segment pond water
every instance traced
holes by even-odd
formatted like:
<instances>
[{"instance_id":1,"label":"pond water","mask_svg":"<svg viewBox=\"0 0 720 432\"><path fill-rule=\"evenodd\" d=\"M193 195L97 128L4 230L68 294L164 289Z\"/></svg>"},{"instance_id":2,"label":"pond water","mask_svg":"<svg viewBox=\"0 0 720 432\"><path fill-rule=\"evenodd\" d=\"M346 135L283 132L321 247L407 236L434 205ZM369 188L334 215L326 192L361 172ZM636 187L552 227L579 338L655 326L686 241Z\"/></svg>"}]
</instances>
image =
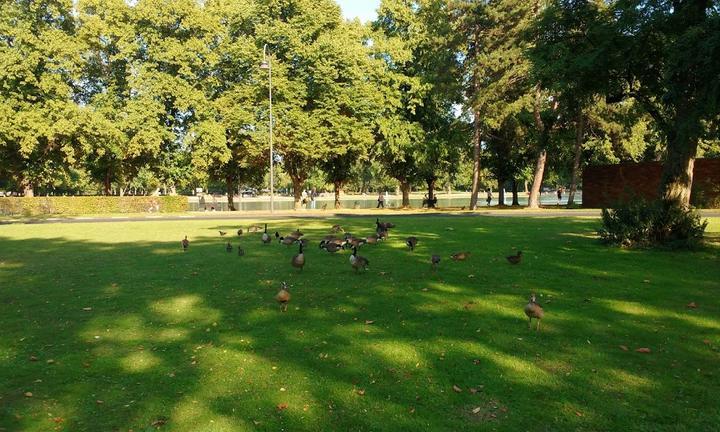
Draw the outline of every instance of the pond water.
<instances>
[{"instance_id":1,"label":"pond water","mask_svg":"<svg viewBox=\"0 0 720 432\"><path fill-rule=\"evenodd\" d=\"M208 197L203 203L196 197L189 197L189 211L199 211L210 210L214 207L216 211L228 211L227 197L223 196ZM241 211L270 211L269 197L260 197L258 198L251 198L235 199L235 206ZM344 196L342 200L343 208L348 209L374 209L377 205L376 196ZM437 195L438 202L437 206L441 208L448 207L460 208L469 205L469 194L458 194L450 197L446 195ZM283 196L275 197L274 208L278 210L292 210L294 206L292 198ZM332 196L317 198L316 209L333 209L334 201ZM541 195L541 205L557 205L558 203L555 193L549 193ZM385 206L389 208L398 208L401 204L401 198L391 195L386 199ZM411 208L418 208L422 207L422 197L413 195L410 200ZM527 205L527 196L520 194L519 201L521 206ZM576 204L582 204L582 194L578 192L575 198ZM480 208L486 207L485 196L480 196ZM512 205L512 195L507 194L505 204ZM494 194L491 206L498 205L497 194ZM567 194L564 194L561 204L567 204Z\"/></svg>"}]
</instances>

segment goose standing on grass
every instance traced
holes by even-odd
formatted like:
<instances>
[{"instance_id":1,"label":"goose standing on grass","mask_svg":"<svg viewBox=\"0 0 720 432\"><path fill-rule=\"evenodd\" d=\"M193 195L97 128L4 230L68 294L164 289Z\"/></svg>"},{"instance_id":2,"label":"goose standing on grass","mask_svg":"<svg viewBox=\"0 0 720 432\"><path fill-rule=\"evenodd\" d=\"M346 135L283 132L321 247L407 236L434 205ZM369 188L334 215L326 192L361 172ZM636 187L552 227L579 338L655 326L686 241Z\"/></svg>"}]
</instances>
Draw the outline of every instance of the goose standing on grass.
<instances>
[{"instance_id":1,"label":"goose standing on grass","mask_svg":"<svg viewBox=\"0 0 720 432\"><path fill-rule=\"evenodd\" d=\"M431 258L431 266L433 271L437 271L437 268L439 264L441 261L441 257L438 255L432 255Z\"/></svg>"},{"instance_id":2,"label":"goose standing on grass","mask_svg":"<svg viewBox=\"0 0 720 432\"><path fill-rule=\"evenodd\" d=\"M544 317L544 311L542 307L536 301L536 297L535 293L532 293L529 301L524 308L524 312L529 319L528 323L528 327L530 330L533 317L537 320L537 331L539 331L541 319Z\"/></svg>"},{"instance_id":3,"label":"goose standing on grass","mask_svg":"<svg viewBox=\"0 0 720 432\"><path fill-rule=\"evenodd\" d=\"M303 244L301 241L299 248L299 253L293 257L291 261L291 265L296 268L299 268L301 272L302 271L305 264L305 259L303 251Z\"/></svg>"},{"instance_id":4,"label":"goose standing on grass","mask_svg":"<svg viewBox=\"0 0 720 432\"><path fill-rule=\"evenodd\" d=\"M238 236L242 236L243 234L243 229L238 229L237 234Z\"/></svg>"},{"instance_id":5,"label":"goose standing on grass","mask_svg":"<svg viewBox=\"0 0 720 432\"><path fill-rule=\"evenodd\" d=\"M219 231L219 233L221 237L226 235L228 233L224 231Z\"/></svg>"},{"instance_id":6,"label":"goose standing on grass","mask_svg":"<svg viewBox=\"0 0 720 432\"><path fill-rule=\"evenodd\" d=\"M518 251L516 255L507 256L506 258L509 263L515 265L519 264L521 262L522 256L522 251Z\"/></svg>"},{"instance_id":7,"label":"goose standing on grass","mask_svg":"<svg viewBox=\"0 0 720 432\"><path fill-rule=\"evenodd\" d=\"M295 237L293 238L299 239L304 236L304 232L303 234L298 228L297 230L289 234L290 237Z\"/></svg>"},{"instance_id":8,"label":"goose standing on grass","mask_svg":"<svg viewBox=\"0 0 720 432\"><path fill-rule=\"evenodd\" d=\"M185 237L181 242L183 250L183 251L187 251L187 250L189 246L189 241L187 238L187 236L185 236Z\"/></svg>"},{"instance_id":9,"label":"goose standing on grass","mask_svg":"<svg viewBox=\"0 0 720 432\"><path fill-rule=\"evenodd\" d=\"M233 247L229 241L226 246L226 251L229 253L231 253L233 249Z\"/></svg>"},{"instance_id":10,"label":"goose standing on grass","mask_svg":"<svg viewBox=\"0 0 720 432\"><path fill-rule=\"evenodd\" d=\"M455 261L464 261L470 257L471 253L469 252L458 252L451 255L451 259Z\"/></svg>"},{"instance_id":11,"label":"goose standing on grass","mask_svg":"<svg viewBox=\"0 0 720 432\"><path fill-rule=\"evenodd\" d=\"M275 297L276 301L280 304L280 312L286 312L287 310L288 304L291 298L288 285L286 282L282 282L280 290Z\"/></svg>"},{"instance_id":12,"label":"goose standing on grass","mask_svg":"<svg viewBox=\"0 0 720 432\"><path fill-rule=\"evenodd\" d=\"M239 244L237 248L238 254L238 256L242 256L241 257L245 255L245 252L243 248L242 248Z\"/></svg>"},{"instance_id":13,"label":"goose standing on grass","mask_svg":"<svg viewBox=\"0 0 720 432\"><path fill-rule=\"evenodd\" d=\"M267 224L265 224L264 232L263 232L262 236L262 240L263 244L268 244L271 242L271 238L270 236L267 232Z\"/></svg>"},{"instance_id":14,"label":"goose standing on grass","mask_svg":"<svg viewBox=\"0 0 720 432\"><path fill-rule=\"evenodd\" d=\"M336 253L342 249L342 247L340 244L333 242L328 242L324 240L320 242L320 249L323 249L330 253Z\"/></svg>"},{"instance_id":15,"label":"goose standing on grass","mask_svg":"<svg viewBox=\"0 0 720 432\"><path fill-rule=\"evenodd\" d=\"M357 247L353 247L353 252L350 258L350 262L356 273L360 270L366 270L369 266L369 261L367 258L357 255Z\"/></svg>"},{"instance_id":16,"label":"goose standing on grass","mask_svg":"<svg viewBox=\"0 0 720 432\"><path fill-rule=\"evenodd\" d=\"M365 242L368 244L377 244L379 241L381 237L377 234L374 234L369 236L365 239Z\"/></svg>"},{"instance_id":17,"label":"goose standing on grass","mask_svg":"<svg viewBox=\"0 0 720 432\"><path fill-rule=\"evenodd\" d=\"M418 240L416 237L412 236L410 237L408 237L406 241L406 245L410 248L411 251L414 251L415 247L417 246Z\"/></svg>"}]
</instances>

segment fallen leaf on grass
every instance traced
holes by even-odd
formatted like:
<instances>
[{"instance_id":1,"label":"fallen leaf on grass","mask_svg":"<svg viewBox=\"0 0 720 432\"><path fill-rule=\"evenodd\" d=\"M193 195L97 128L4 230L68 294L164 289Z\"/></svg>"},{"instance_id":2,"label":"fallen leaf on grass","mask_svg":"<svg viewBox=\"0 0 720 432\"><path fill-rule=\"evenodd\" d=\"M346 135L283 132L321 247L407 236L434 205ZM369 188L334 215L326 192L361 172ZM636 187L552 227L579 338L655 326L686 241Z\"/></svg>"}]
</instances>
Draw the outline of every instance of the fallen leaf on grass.
<instances>
[{"instance_id":1,"label":"fallen leaf on grass","mask_svg":"<svg viewBox=\"0 0 720 432\"><path fill-rule=\"evenodd\" d=\"M96 404L100 405L105 403L103 402L105 401L100 400L96 400Z\"/></svg>"},{"instance_id":2,"label":"fallen leaf on grass","mask_svg":"<svg viewBox=\"0 0 720 432\"><path fill-rule=\"evenodd\" d=\"M55 362L55 360L54 359L50 359L45 362L50 365L50 364L54 364Z\"/></svg>"},{"instance_id":3,"label":"fallen leaf on grass","mask_svg":"<svg viewBox=\"0 0 720 432\"><path fill-rule=\"evenodd\" d=\"M686 305L686 307L692 309L696 309L698 307L696 303L694 302L690 302L690 303Z\"/></svg>"},{"instance_id":4,"label":"fallen leaf on grass","mask_svg":"<svg viewBox=\"0 0 720 432\"><path fill-rule=\"evenodd\" d=\"M583 417L583 413L582 413L578 411L575 412L576 416L581 417Z\"/></svg>"},{"instance_id":5,"label":"fallen leaf on grass","mask_svg":"<svg viewBox=\"0 0 720 432\"><path fill-rule=\"evenodd\" d=\"M474 414L477 414L481 412L482 408L481 407L477 407L472 410L473 415Z\"/></svg>"},{"instance_id":6,"label":"fallen leaf on grass","mask_svg":"<svg viewBox=\"0 0 720 432\"><path fill-rule=\"evenodd\" d=\"M54 417L52 420L54 423L59 424L64 422L64 419L61 417Z\"/></svg>"},{"instance_id":7,"label":"fallen leaf on grass","mask_svg":"<svg viewBox=\"0 0 720 432\"><path fill-rule=\"evenodd\" d=\"M711 344L711 341L708 339L704 339L703 342L704 344L709 345Z\"/></svg>"},{"instance_id":8,"label":"fallen leaf on grass","mask_svg":"<svg viewBox=\"0 0 720 432\"><path fill-rule=\"evenodd\" d=\"M374 323L376 321L372 320L366 320L365 323L366 325L370 325Z\"/></svg>"},{"instance_id":9,"label":"fallen leaf on grass","mask_svg":"<svg viewBox=\"0 0 720 432\"><path fill-rule=\"evenodd\" d=\"M455 392L459 393L463 392L462 388L458 387L460 386L454 385L452 386L454 387L452 387Z\"/></svg>"},{"instance_id":10,"label":"fallen leaf on grass","mask_svg":"<svg viewBox=\"0 0 720 432\"><path fill-rule=\"evenodd\" d=\"M33 397L33 393L31 392L26 392L25 391L24 396L30 398L28 397Z\"/></svg>"},{"instance_id":11,"label":"fallen leaf on grass","mask_svg":"<svg viewBox=\"0 0 720 432\"><path fill-rule=\"evenodd\" d=\"M474 388L469 388L469 392L472 394L476 394L478 391L478 389Z\"/></svg>"},{"instance_id":12,"label":"fallen leaf on grass","mask_svg":"<svg viewBox=\"0 0 720 432\"><path fill-rule=\"evenodd\" d=\"M639 348L635 350L635 351L639 353L651 353L651 349L649 348Z\"/></svg>"},{"instance_id":13,"label":"fallen leaf on grass","mask_svg":"<svg viewBox=\"0 0 720 432\"><path fill-rule=\"evenodd\" d=\"M86 311L92 311L92 307L85 307L81 310Z\"/></svg>"},{"instance_id":14,"label":"fallen leaf on grass","mask_svg":"<svg viewBox=\"0 0 720 432\"><path fill-rule=\"evenodd\" d=\"M356 390L356 393L361 396L364 396L365 394L365 390L363 389L360 389Z\"/></svg>"},{"instance_id":15,"label":"fallen leaf on grass","mask_svg":"<svg viewBox=\"0 0 720 432\"><path fill-rule=\"evenodd\" d=\"M288 404L286 403L281 403L277 405L277 410L280 411L286 410L288 408Z\"/></svg>"},{"instance_id":16,"label":"fallen leaf on grass","mask_svg":"<svg viewBox=\"0 0 720 432\"><path fill-rule=\"evenodd\" d=\"M624 351L628 351L629 350L627 346L623 345L619 345L619 348Z\"/></svg>"},{"instance_id":17,"label":"fallen leaf on grass","mask_svg":"<svg viewBox=\"0 0 720 432\"><path fill-rule=\"evenodd\" d=\"M161 417L152 422L151 424L153 427L157 427L165 425L167 423L167 419Z\"/></svg>"},{"instance_id":18,"label":"fallen leaf on grass","mask_svg":"<svg viewBox=\"0 0 720 432\"><path fill-rule=\"evenodd\" d=\"M29 360L35 362L33 361L38 361L38 358L37 357L33 355L34 356L30 356Z\"/></svg>"}]
</instances>

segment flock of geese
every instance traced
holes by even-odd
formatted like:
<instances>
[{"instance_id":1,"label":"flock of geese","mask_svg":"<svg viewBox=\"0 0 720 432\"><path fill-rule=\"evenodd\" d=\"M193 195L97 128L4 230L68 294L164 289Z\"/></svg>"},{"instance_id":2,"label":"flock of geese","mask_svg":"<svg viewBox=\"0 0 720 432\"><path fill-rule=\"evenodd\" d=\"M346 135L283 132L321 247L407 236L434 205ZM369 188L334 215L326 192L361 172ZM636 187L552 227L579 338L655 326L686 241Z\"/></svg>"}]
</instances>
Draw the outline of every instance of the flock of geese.
<instances>
[{"instance_id":1,"label":"flock of geese","mask_svg":"<svg viewBox=\"0 0 720 432\"><path fill-rule=\"evenodd\" d=\"M381 222L378 217L375 222L376 226L375 233L366 237L357 237L347 232L339 225L335 225L331 228L332 233L326 236L320 241L319 248L331 254L350 249L352 252L348 261L356 273L367 271L371 262L365 257L358 255L358 246L377 244L388 239L390 229L395 228L395 224L388 222ZM259 226L252 226L247 229L247 233L257 233L262 231L261 242L266 245L272 243L273 239L279 243L289 247L297 243L299 247L298 253L292 257L291 266L303 271L306 261L304 250L310 244L299 229L284 236L276 231L272 237L267 230L267 223L263 228ZM540 322L544 315L544 310L536 300L536 296L533 292L523 310L528 319L528 326L531 327L533 319L536 319L537 326L536 331L540 330ZM287 311L291 296L289 287L286 282L282 282L280 289L275 298L280 305L281 312ZM453 253L450 257L453 261L465 261L472 255L469 251ZM506 260L512 265L519 265L522 261L522 251L518 251L515 255L507 256ZM417 246L419 241L417 237L411 236L405 240L406 246L413 252ZM432 271L436 272L442 257L438 255L431 255L430 262ZM190 243L186 235L181 242L183 251L187 251ZM225 248L228 253L232 253L234 249L232 243L228 241ZM238 244L237 251L239 256L245 256L245 250ZM246 232L239 228L236 235L241 236ZM220 237L225 237L228 233L224 231L219 231Z\"/></svg>"}]
</instances>

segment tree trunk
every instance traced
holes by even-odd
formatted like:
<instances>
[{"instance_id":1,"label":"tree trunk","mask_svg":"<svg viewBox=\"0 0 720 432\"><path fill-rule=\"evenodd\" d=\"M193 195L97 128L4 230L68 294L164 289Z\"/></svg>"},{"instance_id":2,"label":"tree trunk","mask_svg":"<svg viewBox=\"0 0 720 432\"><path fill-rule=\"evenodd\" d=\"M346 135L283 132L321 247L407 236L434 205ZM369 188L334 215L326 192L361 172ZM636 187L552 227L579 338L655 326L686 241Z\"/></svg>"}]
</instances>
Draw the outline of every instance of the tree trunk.
<instances>
[{"instance_id":1,"label":"tree trunk","mask_svg":"<svg viewBox=\"0 0 720 432\"><path fill-rule=\"evenodd\" d=\"M434 200L435 196L435 185L437 180L435 177L431 177L426 180L426 182L428 186L428 208L435 208Z\"/></svg>"},{"instance_id":2,"label":"tree trunk","mask_svg":"<svg viewBox=\"0 0 720 432\"><path fill-rule=\"evenodd\" d=\"M513 179L512 184L512 206L519 206L518 189L518 183L516 179Z\"/></svg>"},{"instance_id":3,"label":"tree trunk","mask_svg":"<svg viewBox=\"0 0 720 432\"><path fill-rule=\"evenodd\" d=\"M505 205L505 190L504 185L505 181L503 180L498 180L498 206L502 207L503 206Z\"/></svg>"},{"instance_id":4,"label":"tree trunk","mask_svg":"<svg viewBox=\"0 0 720 432\"><path fill-rule=\"evenodd\" d=\"M334 184L334 203L335 209L340 209L342 208L341 203L340 196L342 189L342 183L338 181L335 181Z\"/></svg>"},{"instance_id":5,"label":"tree trunk","mask_svg":"<svg viewBox=\"0 0 720 432\"><path fill-rule=\"evenodd\" d=\"M546 150L543 148L539 153L535 168L534 177L529 197L528 208L539 208L540 204L540 200L541 188L543 179L547 156Z\"/></svg>"},{"instance_id":6,"label":"tree trunk","mask_svg":"<svg viewBox=\"0 0 720 432\"><path fill-rule=\"evenodd\" d=\"M293 177L291 176L293 186L294 204L294 210L302 210L302 195L303 181L301 178Z\"/></svg>"},{"instance_id":7,"label":"tree trunk","mask_svg":"<svg viewBox=\"0 0 720 432\"><path fill-rule=\"evenodd\" d=\"M228 206L229 211L236 211L236 208L234 202L235 187L232 179L230 176L226 176L226 186Z\"/></svg>"},{"instance_id":8,"label":"tree trunk","mask_svg":"<svg viewBox=\"0 0 720 432\"><path fill-rule=\"evenodd\" d=\"M476 111L475 114L473 144L473 173L471 194L470 207L471 210L477 210L478 202L480 173L481 139L481 134L480 121L479 119L480 113Z\"/></svg>"},{"instance_id":9,"label":"tree trunk","mask_svg":"<svg viewBox=\"0 0 720 432\"><path fill-rule=\"evenodd\" d=\"M584 115L581 109L576 122L576 135L575 140L574 157L571 180L567 205L569 207L574 205L574 200L579 178L580 163L582 151L582 147L584 135Z\"/></svg>"},{"instance_id":10,"label":"tree trunk","mask_svg":"<svg viewBox=\"0 0 720 432\"><path fill-rule=\"evenodd\" d=\"M666 160L663 169L660 188L660 198L668 205L679 205L683 207L689 207L690 203L693 179L695 158L697 153L698 139L688 139L682 136L675 130L668 138L667 153Z\"/></svg>"},{"instance_id":11,"label":"tree trunk","mask_svg":"<svg viewBox=\"0 0 720 432\"><path fill-rule=\"evenodd\" d=\"M409 208L410 206L410 200L409 196L410 192L410 186L409 182L405 181L400 181L400 187L402 194L402 207L405 208Z\"/></svg>"}]
</instances>

